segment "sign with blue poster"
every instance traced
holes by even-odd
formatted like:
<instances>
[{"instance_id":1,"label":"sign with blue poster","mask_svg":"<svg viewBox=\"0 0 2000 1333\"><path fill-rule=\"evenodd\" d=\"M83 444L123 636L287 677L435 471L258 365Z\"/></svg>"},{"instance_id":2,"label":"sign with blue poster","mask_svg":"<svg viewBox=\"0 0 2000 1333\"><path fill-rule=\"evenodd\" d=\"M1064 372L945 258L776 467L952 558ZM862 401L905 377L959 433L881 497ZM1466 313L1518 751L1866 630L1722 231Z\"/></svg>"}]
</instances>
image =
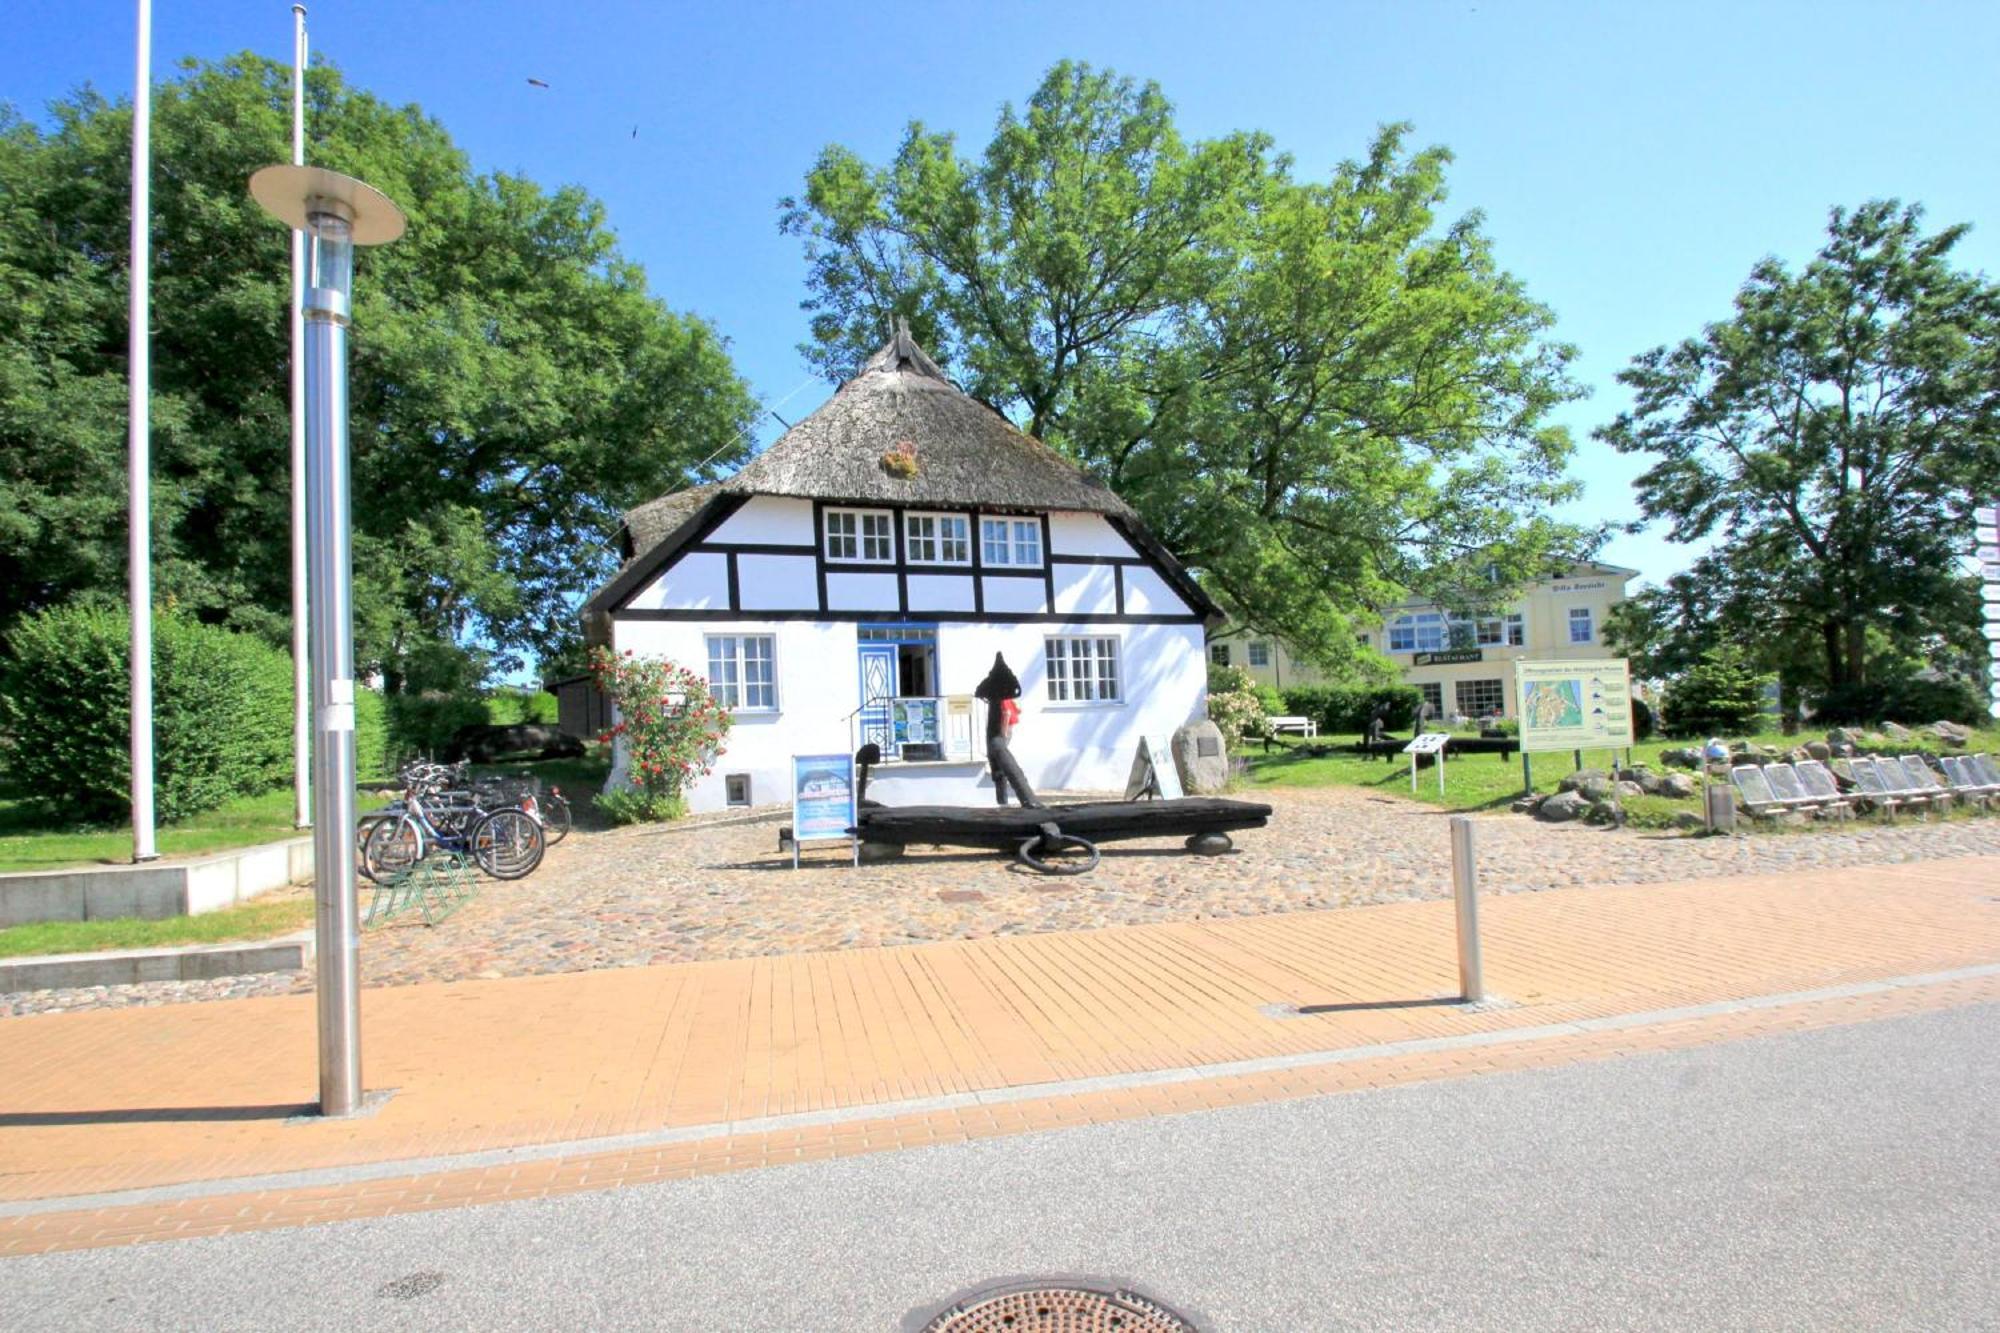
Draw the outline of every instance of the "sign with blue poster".
<instances>
[{"instance_id":1,"label":"sign with blue poster","mask_svg":"<svg viewBox=\"0 0 2000 1333\"><path fill-rule=\"evenodd\" d=\"M798 866L798 846L806 841L851 840L857 817L853 756L847 754L795 755L793 761L793 861Z\"/></svg>"}]
</instances>

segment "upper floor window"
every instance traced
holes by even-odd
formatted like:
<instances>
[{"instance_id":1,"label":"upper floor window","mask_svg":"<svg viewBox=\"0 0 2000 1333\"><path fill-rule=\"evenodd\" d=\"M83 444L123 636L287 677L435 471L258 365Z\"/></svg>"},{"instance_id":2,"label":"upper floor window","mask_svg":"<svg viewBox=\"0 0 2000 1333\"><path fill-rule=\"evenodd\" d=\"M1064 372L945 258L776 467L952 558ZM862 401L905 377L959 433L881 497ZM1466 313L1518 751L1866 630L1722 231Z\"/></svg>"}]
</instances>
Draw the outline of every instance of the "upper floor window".
<instances>
[{"instance_id":1,"label":"upper floor window","mask_svg":"<svg viewBox=\"0 0 2000 1333\"><path fill-rule=\"evenodd\" d=\"M1474 622L1475 631L1474 642L1477 646L1503 646L1520 647L1525 646L1525 622L1522 614L1508 614L1500 617L1483 617Z\"/></svg>"},{"instance_id":2,"label":"upper floor window","mask_svg":"<svg viewBox=\"0 0 2000 1333\"><path fill-rule=\"evenodd\" d=\"M1048 698L1053 702L1117 702L1121 698L1119 672L1119 641L1114 637L1064 636L1046 638L1046 675Z\"/></svg>"},{"instance_id":3,"label":"upper floor window","mask_svg":"<svg viewBox=\"0 0 2000 1333\"><path fill-rule=\"evenodd\" d=\"M1270 662L1270 646L1267 642L1255 641L1247 644L1247 656L1248 664L1253 667L1267 667Z\"/></svg>"},{"instance_id":4,"label":"upper floor window","mask_svg":"<svg viewBox=\"0 0 2000 1333\"><path fill-rule=\"evenodd\" d=\"M1043 562L1040 520L1033 519L983 518L981 524L983 561L986 565L1040 567Z\"/></svg>"},{"instance_id":5,"label":"upper floor window","mask_svg":"<svg viewBox=\"0 0 2000 1333\"><path fill-rule=\"evenodd\" d=\"M1399 617L1390 623L1388 631L1389 650L1393 652L1432 652L1445 650L1448 643L1448 629L1445 616L1441 613L1417 613Z\"/></svg>"},{"instance_id":6,"label":"upper floor window","mask_svg":"<svg viewBox=\"0 0 2000 1333\"><path fill-rule=\"evenodd\" d=\"M969 564L971 559L968 519L960 515L908 514L905 518L906 558L913 563Z\"/></svg>"},{"instance_id":7,"label":"upper floor window","mask_svg":"<svg viewBox=\"0 0 2000 1333\"><path fill-rule=\"evenodd\" d=\"M1231 661L1231 651L1229 645L1222 643L1218 643L1210 645L1209 654L1212 664L1219 666L1229 666Z\"/></svg>"},{"instance_id":8,"label":"upper floor window","mask_svg":"<svg viewBox=\"0 0 2000 1333\"><path fill-rule=\"evenodd\" d=\"M711 694L718 703L733 710L776 710L774 635L706 636L708 679Z\"/></svg>"},{"instance_id":9,"label":"upper floor window","mask_svg":"<svg viewBox=\"0 0 2000 1333\"><path fill-rule=\"evenodd\" d=\"M1589 643L1593 641L1592 609L1585 607L1572 607L1568 612L1569 642L1573 644Z\"/></svg>"},{"instance_id":10,"label":"upper floor window","mask_svg":"<svg viewBox=\"0 0 2000 1333\"><path fill-rule=\"evenodd\" d=\"M895 563L893 516L885 511L827 509L825 515L826 559L870 563Z\"/></svg>"}]
</instances>

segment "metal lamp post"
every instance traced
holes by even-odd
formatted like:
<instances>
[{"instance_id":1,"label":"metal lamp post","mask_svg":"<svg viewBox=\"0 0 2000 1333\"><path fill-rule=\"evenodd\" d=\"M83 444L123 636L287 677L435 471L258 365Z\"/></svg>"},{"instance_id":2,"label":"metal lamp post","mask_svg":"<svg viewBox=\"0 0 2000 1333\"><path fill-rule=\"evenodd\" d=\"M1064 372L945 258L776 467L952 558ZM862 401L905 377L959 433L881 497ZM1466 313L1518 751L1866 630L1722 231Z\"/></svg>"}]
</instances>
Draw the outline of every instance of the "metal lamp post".
<instances>
[{"instance_id":1,"label":"metal lamp post","mask_svg":"<svg viewBox=\"0 0 2000 1333\"><path fill-rule=\"evenodd\" d=\"M355 719L350 556L347 339L354 246L392 242L404 232L404 216L389 199L361 181L320 168L280 164L260 169L250 180L250 193L268 213L307 236L303 286L306 496L313 719L312 767L320 1112L326 1116L345 1116L358 1109L362 1096L359 1032L359 929L354 846Z\"/></svg>"}]
</instances>

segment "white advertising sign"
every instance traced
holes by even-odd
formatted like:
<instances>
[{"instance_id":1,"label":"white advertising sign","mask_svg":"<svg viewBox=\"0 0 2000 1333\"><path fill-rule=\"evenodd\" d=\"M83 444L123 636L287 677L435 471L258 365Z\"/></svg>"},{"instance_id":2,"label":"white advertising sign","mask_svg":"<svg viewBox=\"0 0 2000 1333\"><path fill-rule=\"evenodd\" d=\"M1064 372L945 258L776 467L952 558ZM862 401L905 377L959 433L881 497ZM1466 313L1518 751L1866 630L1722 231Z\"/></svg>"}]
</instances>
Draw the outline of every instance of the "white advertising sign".
<instances>
[{"instance_id":1,"label":"white advertising sign","mask_svg":"<svg viewBox=\"0 0 2000 1333\"><path fill-rule=\"evenodd\" d=\"M1521 729L1521 748L1524 753L1626 747L1633 745L1628 661L1622 658L1555 662L1516 662L1516 709Z\"/></svg>"}]
</instances>

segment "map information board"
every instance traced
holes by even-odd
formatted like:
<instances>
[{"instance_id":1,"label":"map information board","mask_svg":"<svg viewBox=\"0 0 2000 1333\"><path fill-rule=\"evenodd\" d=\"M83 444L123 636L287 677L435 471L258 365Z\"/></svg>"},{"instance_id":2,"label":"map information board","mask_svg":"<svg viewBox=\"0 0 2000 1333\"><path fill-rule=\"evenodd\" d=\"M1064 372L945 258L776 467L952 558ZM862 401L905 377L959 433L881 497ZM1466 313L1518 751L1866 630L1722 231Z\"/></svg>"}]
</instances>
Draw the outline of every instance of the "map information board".
<instances>
[{"instance_id":1,"label":"map information board","mask_svg":"<svg viewBox=\"0 0 2000 1333\"><path fill-rule=\"evenodd\" d=\"M1631 747L1633 740L1628 661L1611 659L1516 663L1516 700L1523 754L1573 750Z\"/></svg>"}]
</instances>

